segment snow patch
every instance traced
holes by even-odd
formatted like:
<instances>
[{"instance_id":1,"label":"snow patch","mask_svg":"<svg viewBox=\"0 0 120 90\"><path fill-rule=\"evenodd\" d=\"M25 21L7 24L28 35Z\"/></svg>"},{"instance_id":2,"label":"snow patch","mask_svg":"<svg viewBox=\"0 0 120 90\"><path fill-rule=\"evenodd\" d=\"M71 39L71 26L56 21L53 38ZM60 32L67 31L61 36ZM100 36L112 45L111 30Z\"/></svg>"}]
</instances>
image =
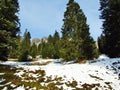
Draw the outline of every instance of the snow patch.
<instances>
[{"instance_id":1,"label":"snow patch","mask_svg":"<svg viewBox=\"0 0 120 90\"><path fill-rule=\"evenodd\" d=\"M58 60L54 61L53 59L47 60L40 60L32 62L28 62L31 63L36 63L36 62L40 63L44 63L50 61L52 61L48 64L44 65L39 65L33 66L25 63L29 63L27 62L13 62L8 61L3 63L3 64L8 65L16 65L16 68L18 68L18 71L14 74L22 78L22 76L24 73L28 73L29 71L33 71L33 72L37 70L45 70L46 76L52 76L52 78L58 77L62 77L63 78L63 82L72 82L73 80L77 81L79 87L80 86L84 84L100 84L99 90L103 89L109 86L105 83L111 83L109 84L114 90L118 90L120 87L120 76L119 78L120 70L120 58L108 59L110 58L104 55L102 55L96 60L90 61L87 63L83 64L79 64L72 62L66 64L60 63L62 62ZM39 76L38 74L30 73L29 75L37 79ZM14 90L25 90L24 87L25 86L21 86ZM68 87L64 84L63 85L64 89L70 89L72 88ZM22 70L19 70L19 68L22 68ZM0 80L1 82L5 80Z\"/></svg>"},{"instance_id":2,"label":"snow patch","mask_svg":"<svg viewBox=\"0 0 120 90\"><path fill-rule=\"evenodd\" d=\"M106 55L104 54L103 54L99 56L98 59L101 60L105 60L110 58Z\"/></svg>"},{"instance_id":3,"label":"snow patch","mask_svg":"<svg viewBox=\"0 0 120 90\"><path fill-rule=\"evenodd\" d=\"M6 80L2 78L1 80L0 78L0 83L4 82Z\"/></svg>"},{"instance_id":4,"label":"snow patch","mask_svg":"<svg viewBox=\"0 0 120 90\"><path fill-rule=\"evenodd\" d=\"M0 75L4 75L4 73L0 73Z\"/></svg>"},{"instance_id":5,"label":"snow patch","mask_svg":"<svg viewBox=\"0 0 120 90\"><path fill-rule=\"evenodd\" d=\"M15 89L13 90L25 90L24 86L20 86Z\"/></svg>"},{"instance_id":6,"label":"snow patch","mask_svg":"<svg viewBox=\"0 0 120 90\"><path fill-rule=\"evenodd\" d=\"M14 74L15 75L21 77L22 77L22 75L26 72L22 71L20 71Z\"/></svg>"},{"instance_id":7,"label":"snow patch","mask_svg":"<svg viewBox=\"0 0 120 90\"><path fill-rule=\"evenodd\" d=\"M21 66L26 65L24 66L29 65L36 63L43 64L44 64L44 63L52 61L51 62L54 60L52 59L43 60L45 59L38 59L40 60L29 62L20 62L10 61L0 62L0 64L12 66L18 66L23 65Z\"/></svg>"}]
</instances>

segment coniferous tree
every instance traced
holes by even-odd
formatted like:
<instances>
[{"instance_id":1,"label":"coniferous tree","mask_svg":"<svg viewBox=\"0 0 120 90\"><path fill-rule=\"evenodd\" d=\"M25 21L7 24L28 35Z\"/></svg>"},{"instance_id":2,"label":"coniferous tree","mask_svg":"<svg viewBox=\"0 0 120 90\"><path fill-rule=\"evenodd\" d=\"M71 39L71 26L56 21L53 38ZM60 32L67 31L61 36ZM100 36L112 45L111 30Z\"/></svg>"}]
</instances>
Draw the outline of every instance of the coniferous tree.
<instances>
[{"instance_id":1,"label":"coniferous tree","mask_svg":"<svg viewBox=\"0 0 120 90\"><path fill-rule=\"evenodd\" d=\"M89 27L86 23L86 19L87 20L83 12L80 8L79 4L73 0L69 0L69 2L68 2L66 10L64 14L64 20L63 18L64 23L62 29L62 40L61 44L62 42L61 57L62 57L66 60L69 61L67 60L72 60L74 59L79 60L88 59L92 59L94 58L96 54L96 50L95 43L91 36L90 35L89 31Z\"/></svg>"},{"instance_id":2,"label":"coniferous tree","mask_svg":"<svg viewBox=\"0 0 120 90\"><path fill-rule=\"evenodd\" d=\"M54 58L54 55L55 51L54 47L52 43L47 43L49 42L45 43L42 43L42 57L45 58Z\"/></svg>"},{"instance_id":3,"label":"coniferous tree","mask_svg":"<svg viewBox=\"0 0 120 90\"><path fill-rule=\"evenodd\" d=\"M27 61L29 59L27 58L30 53L31 43L30 39L31 39L30 31L29 33L27 30L27 28L24 34L24 36L20 44L20 49L19 53L20 51L19 61Z\"/></svg>"},{"instance_id":4,"label":"coniferous tree","mask_svg":"<svg viewBox=\"0 0 120 90\"><path fill-rule=\"evenodd\" d=\"M42 39L41 42L38 47L39 51L41 51L41 54L43 58L51 58L58 59L60 56L59 50L60 48L60 44L59 46L60 42L60 37L58 32L56 30L53 36L51 35L49 35L48 39L47 37L47 42L44 42L46 41Z\"/></svg>"},{"instance_id":5,"label":"coniferous tree","mask_svg":"<svg viewBox=\"0 0 120 90\"><path fill-rule=\"evenodd\" d=\"M18 36L17 38L13 38L12 41L11 45L9 51L10 49L9 56L11 58L18 58L19 54L20 44L20 40Z\"/></svg>"},{"instance_id":6,"label":"coniferous tree","mask_svg":"<svg viewBox=\"0 0 120 90\"><path fill-rule=\"evenodd\" d=\"M60 38L59 34L56 30L53 36L53 42L54 44L58 44L60 39Z\"/></svg>"},{"instance_id":7,"label":"coniferous tree","mask_svg":"<svg viewBox=\"0 0 120 90\"><path fill-rule=\"evenodd\" d=\"M36 56L41 55L41 40L37 38L33 38L35 39L32 39L31 44L32 45L30 49L30 56L31 54L35 59ZM32 54L32 53L33 53L34 54Z\"/></svg>"},{"instance_id":8,"label":"coniferous tree","mask_svg":"<svg viewBox=\"0 0 120 90\"><path fill-rule=\"evenodd\" d=\"M10 39L9 41L10 37L10 34L4 30L5 31L0 31L0 60L5 60L3 61L7 60L9 54L9 50L10 44L9 46Z\"/></svg>"},{"instance_id":9,"label":"coniferous tree","mask_svg":"<svg viewBox=\"0 0 120 90\"><path fill-rule=\"evenodd\" d=\"M41 42L38 46L37 56L38 55L42 55L42 44Z\"/></svg>"},{"instance_id":10,"label":"coniferous tree","mask_svg":"<svg viewBox=\"0 0 120 90\"><path fill-rule=\"evenodd\" d=\"M102 44L98 45L103 47L99 47L103 49L101 50L103 51L99 50L103 53L108 55L108 56L113 58L114 57L120 57L120 0L100 0L100 4L101 6L100 8L101 14L100 18L103 19L103 31L102 36L104 36L99 38L99 42L103 44L101 45Z\"/></svg>"},{"instance_id":11,"label":"coniferous tree","mask_svg":"<svg viewBox=\"0 0 120 90\"><path fill-rule=\"evenodd\" d=\"M48 40L46 43L44 42L40 45L42 48L42 57L45 58L55 58L53 59L59 58L59 41L60 39L59 34L56 30L55 33L52 37L52 35L49 35Z\"/></svg>"},{"instance_id":12,"label":"coniferous tree","mask_svg":"<svg viewBox=\"0 0 120 90\"><path fill-rule=\"evenodd\" d=\"M54 52L55 50L53 57L55 59L61 58L60 57L60 37L58 32L56 30L53 36L53 40Z\"/></svg>"},{"instance_id":13,"label":"coniferous tree","mask_svg":"<svg viewBox=\"0 0 120 90\"><path fill-rule=\"evenodd\" d=\"M36 44L34 42L30 49L30 54L34 59L38 53L38 49Z\"/></svg>"},{"instance_id":14,"label":"coniferous tree","mask_svg":"<svg viewBox=\"0 0 120 90\"><path fill-rule=\"evenodd\" d=\"M105 40L105 36L101 34L100 38L99 36L98 39L98 43L99 51L102 55L105 51L105 47L104 46Z\"/></svg>"},{"instance_id":15,"label":"coniferous tree","mask_svg":"<svg viewBox=\"0 0 120 90\"><path fill-rule=\"evenodd\" d=\"M0 37L1 41L0 39L0 45L1 43L0 48L0 59L5 60L7 60L9 54L10 48L10 47L15 48L12 46L15 46L15 43L11 41L14 41L17 36L18 32L20 31L19 26L19 20L17 14L19 10L19 7L18 0L0 0L0 36L2 37ZM5 38L3 39L1 39L1 38Z\"/></svg>"},{"instance_id":16,"label":"coniferous tree","mask_svg":"<svg viewBox=\"0 0 120 90\"><path fill-rule=\"evenodd\" d=\"M53 44L54 42L53 37L54 36L50 35L48 37L48 42Z\"/></svg>"}]
</instances>

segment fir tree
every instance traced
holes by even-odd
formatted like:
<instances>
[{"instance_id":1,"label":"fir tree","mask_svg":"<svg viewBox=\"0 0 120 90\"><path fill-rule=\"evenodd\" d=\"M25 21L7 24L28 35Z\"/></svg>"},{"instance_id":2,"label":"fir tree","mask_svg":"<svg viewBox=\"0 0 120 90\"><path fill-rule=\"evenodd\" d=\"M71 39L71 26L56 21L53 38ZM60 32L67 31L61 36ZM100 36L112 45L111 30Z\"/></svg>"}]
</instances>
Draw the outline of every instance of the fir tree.
<instances>
[{"instance_id":1,"label":"fir tree","mask_svg":"<svg viewBox=\"0 0 120 90\"><path fill-rule=\"evenodd\" d=\"M56 59L60 57L59 54L59 50L60 44L59 46L60 42L59 44L60 38L59 34L56 30L53 36L51 35L49 35L48 40L49 41L45 43L44 41L41 45L40 45L42 49L42 54L43 58L52 58Z\"/></svg>"},{"instance_id":2,"label":"fir tree","mask_svg":"<svg viewBox=\"0 0 120 90\"><path fill-rule=\"evenodd\" d=\"M2 30L1 32L0 30L0 60L2 60L6 61L8 57L9 53L9 49L10 45L9 46L10 38L10 32L9 34L6 30Z\"/></svg>"},{"instance_id":3,"label":"fir tree","mask_svg":"<svg viewBox=\"0 0 120 90\"><path fill-rule=\"evenodd\" d=\"M12 46L15 46L15 43L11 41L14 41L14 38L16 38L19 31L20 31L19 27L20 23L19 25L19 20L17 14L19 10L19 5L18 0L0 0L0 37L1 35L0 45L1 43L0 48L0 59L5 60L7 60L9 54L10 48L10 47L15 48ZM1 39L2 38L3 38L5 39ZM4 33L5 32L7 33Z\"/></svg>"},{"instance_id":4,"label":"fir tree","mask_svg":"<svg viewBox=\"0 0 120 90\"><path fill-rule=\"evenodd\" d=\"M36 44L34 42L30 49L30 55L34 58L35 58L38 52L38 49Z\"/></svg>"},{"instance_id":5,"label":"fir tree","mask_svg":"<svg viewBox=\"0 0 120 90\"><path fill-rule=\"evenodd\" d=\"M53 44L58 44L60 40L60 37L58 32L56 30L53 36Z\"/></svg>"},{"instance_id":6,"label":"fir tree","mask_svg":"<svg viewBox=\"0 0 120 90\"><path fill-rule=\"evenodd\" d=\"M102 33L100 37L98 37L98 43L99 51L102 55L105 51L105 49L104 45L105 41L105 37Z\"/></svg>"},{"instance_id":7,"label":"fir tree","mask_svg":"<svg viewBox=\"0 0 120 90\"><path fill-rule=\"evenodd\" d=\"M100 18L103 19L103 31L102 36L105 38L100 37L102 38L99 38L99 41L101 41L100 43L104 44L103 45L99 45L99 46L103 46L99 48L103 48L101 52L108 55L108 56L113 58L116 57L120 57L120 11L119 13L120 9L120 0L100 0L100 4L101 6L100 8L101 14Z\"/></svg>"},{"instance_id":8,"label":"fir tree","mask_svg":"<svg viewBox=\"0 0 120 90\"><path fill-rule=\"evenodd\" d=\"M27 55L30 55L31 41L30 42L31 37L30 32L27 31L27 28L24 34L24 36L20 44L20 49L19 53L20 51L19 61L27 61L27 58L25 58L29 56Z\"/></svg>"},{"instance_id":9,"label":"fir tree","mask_svg":"<svg viewBox=\"0 0 120 90\"><path fill-rule=\"evenodd\" d=\"M56 30L53 36L53 40L54 50L55 51L53 57L55 59L61 58L60 57L60 37L58 32Z\"/></svg>"},{"instance_id":10,"label":"fir tree","mask_svg":"<svg viewBox=\"0 0 120 90\"><path fill-rule=\"evenodd\" d=\"M38 46L37 56L38 55L42 55L42 44L41 42Z\"/></svg>"},{"instance_id":11,"label":"fir tree","mask_svg":"<svg viewBox=\"0 0 120 90\"><path fill-rule=\"evenodd\" d=\"M20 38L18 36L17 38L13 38L12 41L11 45L9 51L10 49L9 56L11 58L18 58L19 54L20 44Z\"/></svg>"},{"instance_id":12,"label":"fir tree","mask_svg":"<svg viewBox=\"0 0 120 90\"><path fill-rule=\"evenodd\" d=\"M62 29L62 42L61 57L62 57L66 60L68 60L66 61L74 59L78 60L89 59L93 59L95 57L96 51L95 43L93 39L90 35L89 31L89 27L86 23L86 19L87 20L83 12L80 8L79 4L73 0L69 0L69 2L68 2L66 10L64 14L64 20L63 18L64 23Z\"/></svg>"},{"instance_id":13,"label":"fir tree","mask_svg":"<svg viewBox=\"0 0 120 90\"><path fill-rule=\"evenodd\" d=\"M55 51L54 47L52 43L47 43L49 42L45 43L42 43L42 57L45 58L54 58L54 55Z\"/></svg>"},{"instance_id":14,"label":"fir tree","mask_svg":"<svg viewBox=\"0 0 120 90\"><path fill-rule=\"evenodd\" d=\"M48 42L53 44L54 42L53 37L54 36L50 35L48 37Z\"/></svg>"}]
</instances>

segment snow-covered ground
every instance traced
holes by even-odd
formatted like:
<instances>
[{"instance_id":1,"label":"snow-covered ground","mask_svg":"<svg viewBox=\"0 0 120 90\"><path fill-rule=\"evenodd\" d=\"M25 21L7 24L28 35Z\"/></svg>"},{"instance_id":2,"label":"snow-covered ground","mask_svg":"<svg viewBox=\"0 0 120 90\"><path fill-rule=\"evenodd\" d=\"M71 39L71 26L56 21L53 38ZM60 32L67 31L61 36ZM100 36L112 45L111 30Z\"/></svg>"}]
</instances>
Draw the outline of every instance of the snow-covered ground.
<instances>
[{"instance_id":1,"label":"snow-covered ground","mask_svg":"<svg viewBox=\"0 0 120 90\"><path fill-rule=\"evenodd\" d=\"M23 68L22 70L18 70L14 75L19 76L21 78L23 77L21 76L27 72L24 71L29 71L44 70L46 74L46 78L47 77L51 76L53 78L58 77L62 77L63 80L62 81L63 83L68 82L77 81L77 84L76 89L78 87L82 87L83 84L99 84L98 89L101 90L106 90L104 89L110 90L108 89L116 90L120 90L120 58L110 59L107 57L102 56L97 59L98 60L88 61L87 63L83 64L74 63L72 64L68 64L56 63L53 59L47 60L40 60L32 62L12 62L14 61L1 62L1 64L15 66L17 68ZM64 90L69 90L74 89L76 88L69 87L67 85L63 84L62 87L63 85ZM37 74L32 74L30 72L28 76L32 76L37 79L40 76ZM5 79L0 79L0 83L1 82ZM19 89L20 87L23 88L23 86L21 86L17 88ZM38 64L33 64L36 63ZM42 64L43 62L43 66ZM1 74L3 74L2 72ZM47 63L48 62L50 63Z\"/></svg>"}]
</instances>

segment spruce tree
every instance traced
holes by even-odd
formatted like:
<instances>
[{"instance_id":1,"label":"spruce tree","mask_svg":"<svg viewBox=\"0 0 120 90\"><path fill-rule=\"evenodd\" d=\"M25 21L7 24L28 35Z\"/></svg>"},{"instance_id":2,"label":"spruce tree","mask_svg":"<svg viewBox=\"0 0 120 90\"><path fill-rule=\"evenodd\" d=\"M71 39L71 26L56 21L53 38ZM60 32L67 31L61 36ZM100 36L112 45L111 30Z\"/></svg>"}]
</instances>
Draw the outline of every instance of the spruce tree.
<instances>
[{"instance_id":1,"label":"spruce tree","mask_svg":"<svg viewBox=\"0 0 120 90\"><path fill-rule=\"evenodd\" d=\"M49 42L45 43L42 43L42 57L45 58L54 58L54 55L55 51L54 47L52 43L47 43Z\"/></svg>"},{"instance_id":2,"label":"spruce tree","mask_svg":"<svg viewBox=\"0 0 120 90\"><path fill-rule=\"evenodd\" d=\"M28 59L27 60L28 55L30 55L31 41L30 42L31 37L30 32L27 31L27 28L22 39L21 43L20 44L20 48L19 53L20 51L19 61L27 61Z\"/></svg>"},{"instance_id":3,"label":"spruce tree","mask_svg":"<svg viewBox=\"0 0 120 90\"><path fill-rule=\"evenodd\" d=\"M100 37L102 38L99 38L99 41L102 41L99 43L103 43L102 47L103 49L102 48L102 53L106 54L110 57L114 58L116 57L120 57L120 0L100 0L100 4L101 6L100 8L101 14L100 18L103 19L103 23L102 28L103 26L103 30L102 34L104 38Z\"/></svg>"},{"instance_id":4,"label":"spruce tree","mask_svg":"<svg viewBox=\"0 0 120 90\"><path fill-rule=\"evenodd\" d=\"M53 37L54 36L50 35L48 37L48 42L50 43L54 43Z\"/></svg>"},{"instance_id":5,"label":"spruce tree","mask_svg":"<svg viewBox=\"0 0 120 90\"><path fill-rule=\"evenodd\" d=\"M9 41L10 38L10 33L6 32L8 31L3 30L1 31L0 29L0 60L6 61L8 57L9 53L9 49L10 45L9 46L10 40Z\"/></svg>"},{"instance_id":6,"label":"spruce tree","mask_svg":"<svg viewBox=\"0 0 120 90\"><path fill-rule=\"evenodd\" d=\"M25 46L22 46L26 48L24 49L27 49L29 51L31 46L31 42L30 38L31 40L31 36L30 32L27 31L27 28L24 34L23 45Z\"/></svg>"},{"instance_id":7,"label":"spruce tree","mask_svg":"<svg viewBox=\"0 0 120 90\"><path fill-rule=\"evenodd\" d=\"M105 49L104 45L105 41L105 37L102 33L100 37L98 37L98 43L99 51L101 54L105 53Z\"/></svg>"},{"instance_id":8,"label":"spruce tree","mask_svg":"<svg viewBox=\"0 0 120 90\"><path fill-rule=\"evenodd\" d=\"M41 44L42 48L42 54L43 58L52 58L57 59L61 56L59 56L59 52L60 44L59 46L60 42L59 44L60 38L59 34L56 30L53 36L51 35L49 35L48 40L49 41L45 43L44 41L42 45Z\"/></svg>"},{"instance_id":9,"label":"spruce tree","mask_svg":"<svg viewBox=\"0 0 120 90\"><path fill-rule=\"evenodd\" d=\"M62 42L61 57L62 57L66 60L68 61L71 60L75 59L78 60L89 59L93 59L95 57L96 51L95 43L93 39L90 35L89 31L89 27L86 23L87 20L83 12L78 3L73 0L69 0L69 2L68 2L66 10L64 14L64 20L63 18L64 23L62 29L62 40L61 44Z\"/></svg>"},{"instance_id":10,"label":"spruce tree","mask_svg":"<svg viewBox=\"0 0 120 90\"><path fill-rule=\"evenodd\" d=\"M34 43L33 43L30 49L30 54L34 59L38 53L38 49L36 44Z\"/></svg>"},{"instance_id":11,"label":"spruce tree","mask_svg":"<svg viewBox=\"0 0 120 90\"><path fill-rule=\"evenodd\" d=\"M59 34L56 30L53 36L53 42L54 44L58 44L60 39L60 38Z\"/></svg>"},{"instance_id":12,"label":"spruce tree","mask_svg":"<svg viewBox=\"0 0 120 90\"><path fill-rule=\"evenodd\" d=\"M60 58L60 37L58 32L56 30L53 36L53 40L54 52L53 58L56 59Z\"/></svg>"},{"instance_id":13,"label":"spruce tree","mask_svg":"<svg viewBox=\"0 0 120 90\"><path fill-rule=\"evenodd\" d=\"M18 0L0 0L0 37L1 35L0 40L1 38L0 43L0 59L3 60L7 60L9 53L10 47L15 48L12 46L15 46L15 43L11 41L13 41L16 40L13 38L16 38L19 31L20 31L19 27L20 23L19 25L19 20L17 14L19 10L19 5ZM2 39L3 38L5 39Z\"/></svg>"}]
</instances>

